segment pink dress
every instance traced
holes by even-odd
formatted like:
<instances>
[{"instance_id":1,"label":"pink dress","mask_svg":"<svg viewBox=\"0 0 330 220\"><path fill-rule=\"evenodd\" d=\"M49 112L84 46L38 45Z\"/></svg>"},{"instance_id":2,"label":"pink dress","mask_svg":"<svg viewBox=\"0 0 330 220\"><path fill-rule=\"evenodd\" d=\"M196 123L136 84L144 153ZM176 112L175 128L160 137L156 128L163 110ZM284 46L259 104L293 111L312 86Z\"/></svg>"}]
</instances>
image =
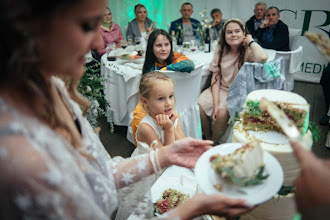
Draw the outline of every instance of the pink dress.
<instances>
[{"instance_id":1,"label":"pink dress","mask_svg":"<svg viewBox=\"0 0 330 220\"><path fill-rule=\"evenodd\" d=\"M114 24L110 30L106 30L106 29L101 27L100 30L100 32L104 41L104 48L100 49L97 51L101 57L106 51L106 45L113 42L117 43L121 40L125 40L124 39L121 29L118 24Z\"/></svg>"},{"instance_id":2,"label":"pink dress","mask_svg":"<svg viewBox=\"0 0 330 220\"><path fill-rule=\"evenodd\" d=\"M238 56L233 56L229 54L224 54L221 63L221 73L219 101L218 109L227 109L227 96L228 90L230 86L235 78L239 70L238 67ZM208 116L211 117L213 112L213 99L211 90L211 86L205 90L201 94L198 99L198 103L203 109ZM219 46L215 53L212 61L210 65L210 70L213 74L217 74L220 72L219 63L219 56L221 48ZM255 62L252 51L248 46L245 52L244 62Z\"/></svg>"}]
</instances>

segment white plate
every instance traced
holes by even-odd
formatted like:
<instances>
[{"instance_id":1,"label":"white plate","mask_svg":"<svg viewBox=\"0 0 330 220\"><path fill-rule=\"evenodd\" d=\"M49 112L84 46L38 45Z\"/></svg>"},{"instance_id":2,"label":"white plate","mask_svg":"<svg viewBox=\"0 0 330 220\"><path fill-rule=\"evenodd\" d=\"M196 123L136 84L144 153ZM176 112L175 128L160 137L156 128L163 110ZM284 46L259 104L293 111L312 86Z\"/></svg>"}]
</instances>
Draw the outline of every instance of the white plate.
<instances>
[{"instance_id":1,"label":"white plate","mask_svg":"<svg viewBox=\"0 0 330 220\"><path fill-rule=\"evenodd\" d=\"M271 144L289 144L289 140L288 137L281 133L274 131L266 131L268 132L262 131L257 131L259 132L249 130L249 131L246 132L250 135L248 136L253 136L257 139L263 142Z\"/></svg>"},{"instance_id":2,"label":"white plate","mask_svg":"<svg viewBox=\"0 0 330 220\"><path fill-rule=\"evenodd\" d=\"M282 168L278 161L268 152L264 152L264 156L265 168L264 174L269 174L269 177L260 184L251 186L238 186L231 183L225 180L221 177L215 171L211 166L210 157L218 153L221 155L225 155L233 152L238 148L242 147L242 143L227 143L215 147L205 152L198 160L195 167L195 176L198 183L201 188L205 193L210 194L220 193L226 196L233 198L240 198L245 200L252 205L256 205L266 201L273 197L277 193L281 187L283 183L283 173ZM220 192L213 187L213 185L218 183L222 183L222 192Z\"/></svg>"},{"instance_id":3,"label":"white plate","mask_svg":"<svg viewBox=\"0 0 330 220\"><path fill-rule=\"evenodd\" d=\"M145 57L143 57L135 59L123 59L119 57L117 57L119 62L122 63L129 63L127 62L135 63L139 64L144 63Z\"/></svg>"}]
</instances>

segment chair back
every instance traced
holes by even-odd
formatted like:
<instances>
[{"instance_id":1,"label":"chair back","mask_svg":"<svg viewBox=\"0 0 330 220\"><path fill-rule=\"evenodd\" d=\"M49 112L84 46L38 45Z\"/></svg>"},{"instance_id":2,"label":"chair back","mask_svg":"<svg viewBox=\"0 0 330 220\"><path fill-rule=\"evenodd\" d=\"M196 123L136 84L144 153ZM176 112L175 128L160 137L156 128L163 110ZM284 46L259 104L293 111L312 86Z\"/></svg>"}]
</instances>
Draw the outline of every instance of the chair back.
<instances>
[{"instance_id":1,"label":"chair back","mask_svg":"<svg viewBox=\"0 0 330 220\"><path fill-rule=\"evenodd\" d=\"M178 112L184 110L185 108L196 104L200 93L200 88L202 73L202 65L198 65L191 73L182 72L168 71L161 71L171 78L175 80L176 105L176 108Z\"/></svg>"},{"instance_id":2,"label":"chair back","mask_svg":"<svg viewBox=\"0 0 330 220\"><path fill-rule=\"evenodd\" d=\"M301 32L303 32L299 29L289 29L289 46L291 50L292 51L297 49L298 47L298 40L301 35Z\"/></svg>"},{"instance_id":3,"label":"chair back","mask_svg":"<svg viewBox=\"0 0 330 220\"><path fill-rule=\"evenodd\" d=\"M203 65L201 64L196 66L194 70L190 73L170 71L161 71L168 76L175 80L176 105L176 109L180 116L181 122L181 127L183 132L186 137L192 137L200 139L202 138L202 132L201 127L199 107L197 103L198 98L200 93L200 89L202 73L202 69Z\"/></svg>"},{"instance_id":4,"label":"chair back","mask_svg":"<svg viewBox=\"0 0 330 220\"><path fill-rule=\"evenodd\" d=\"M294 88L294 78L293 73L297 72L301 69L300 68L302 61L303 46L299 46L296 50L290 51L276 51L275 59L278 59L282 57L284 60L284 68L286 79L284 86L284 90L287 91L292 91Z\"/></svg>"}]
</instances>

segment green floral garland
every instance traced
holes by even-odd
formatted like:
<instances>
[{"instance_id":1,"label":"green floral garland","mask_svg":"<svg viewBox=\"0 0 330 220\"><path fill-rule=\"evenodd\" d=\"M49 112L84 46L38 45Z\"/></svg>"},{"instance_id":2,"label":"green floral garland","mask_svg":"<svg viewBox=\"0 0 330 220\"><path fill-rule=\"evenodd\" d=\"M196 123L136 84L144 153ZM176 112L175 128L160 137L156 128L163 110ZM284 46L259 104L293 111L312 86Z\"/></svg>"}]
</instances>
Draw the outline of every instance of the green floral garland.
<instances>
[{"instance_id":1,"label":"green floral garland","mask_svg":"<svg viewBox=\"0 0 330 220\"><path fill-rule=\"evenodd\" d=\"M79 83L78 88L78 92L86 98L87 98L90 103L90 106L86 113L86 117L88 121L89 121L93 128L97 128L99 126L98 117L102 115L107 116L104 108L109 105L105 98L105 94L103 92L104 88L105 87L101 84L108 81L101 76L100 71L100 62L92 58L93 64L89 65L86 65L84 74ZM110 132L113 133L114 127L111 118L109 122L110 124Z\"/></svg>"}]
</instances>

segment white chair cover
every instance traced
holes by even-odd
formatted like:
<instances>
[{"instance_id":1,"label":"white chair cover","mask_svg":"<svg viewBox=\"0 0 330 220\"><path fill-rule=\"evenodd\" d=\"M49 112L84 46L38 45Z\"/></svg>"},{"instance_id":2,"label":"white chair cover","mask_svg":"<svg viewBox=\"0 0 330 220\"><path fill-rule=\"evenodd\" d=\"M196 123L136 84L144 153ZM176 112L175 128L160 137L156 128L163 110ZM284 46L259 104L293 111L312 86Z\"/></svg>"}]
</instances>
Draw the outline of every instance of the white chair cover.
<instances>
[{"instance_id":1,"label":"white chair cover","mask_svg":"<svg viewBox=\"0 0 330 220\"><path fill-rule=\"evenodd\" d=\"M283 89L283 85L285 80L284 63L283 59L281 58L279 59L268 62L274 65L276 65L281 77L274 78L265 73L264 69L264 65L261 63L253 63L245 62L239 71L233 82L229 88L227 97L227 101L228 111L231 118L234 118L236 112L240 113L243 109L246 98L249 93L255 90L264 89Z\"/></svg>"},{"instance_id":2,"label":"white chair cover","mask_svg":"<svg viewBox=\"0 0 330 220\"><path fill-rule=\"evenodd\" d=\"M297 49L298 47L298 40L301 35L301 29L289 29L289 46L291 50L292 51Z\"/></svg>"},{"instance_id":3,"label":"white chair cover","mask_svg":"<svg viewBox=\"0 0 330 220\"><path fill-rule=\"evenodd\" d=\"M286 52L282 51L276 51L275 59L278 59L282 57L284 59L285 73L286 80L284 86L284 90L287 91L292 91L294 88L294 73L299 71L302 61L303 46L299 46L296 50Z\"/></svg>"},{"instance_id":4,"label":"white chair cover","mask_svg":"<svg viewBox=\"0 0 330 220\"><path fill-rule=\"evenodd\" d=\"M186 137L192 137L200 139L202 138L202 134L199 108L197 102L198 97L200 93L200 88L202 73L202 69L203 65L201 64L196 66L194 70L190 73L177 72L171 71L161 71L170 77L175 80L176 105L176 109L180 116L182 129ZM133 134L131 125L133 117L132 111L129 115L129 122L126 136L129 141L134 144Z\"/></svg>"},{"instance_id":5,"label":"white chair cover","mask_svg":"<svg viewBox=\"0 0 330 220\"><path fill-rule=\"evenodd\" d=\"M202 73L202 69L203 65L199 65L190 73L186 73L170 71L161 71L170 77L175 80L176 104L176 109L180 116L181 120L181 126L184 133L186 137L192 137L201 139L202 135L199 108L197 102L200 92L200 88Z\"/></svg>"}]
</instances>

